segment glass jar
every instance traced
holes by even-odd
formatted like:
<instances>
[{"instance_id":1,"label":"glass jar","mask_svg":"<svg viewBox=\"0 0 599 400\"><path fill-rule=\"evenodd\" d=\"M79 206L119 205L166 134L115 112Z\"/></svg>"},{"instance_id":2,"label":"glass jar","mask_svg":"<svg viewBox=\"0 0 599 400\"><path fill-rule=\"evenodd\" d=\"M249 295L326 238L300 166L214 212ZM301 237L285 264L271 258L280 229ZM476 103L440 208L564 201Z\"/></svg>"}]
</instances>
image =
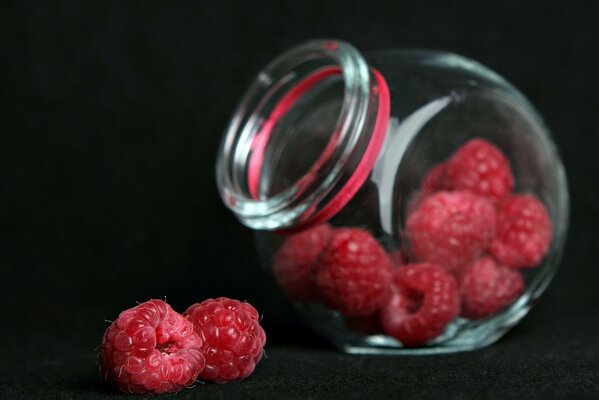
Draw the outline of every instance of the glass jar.
<instances>
[{"instance_id":1,"label":"glass jar","mask_svg":"<svg viewBox=\"0 0 599 400\"><path fill-rule=\"evenodd\" d=\"M310 325L339 348L350 353L424 354L470 350L491 344L522 319L547 286L555 272L564 243L568 219L568 195L565 175L558 153L541 118L522 94L497 74L478 63L455 54L420 50L396 50L368 53L367 58L346 42L316 39L289 50L264 68L246 92L225 131L216 166L218 187L223 201L243 224L255 230L258 250L265 267L270 271Z\"/></svg>"}]
</instances>

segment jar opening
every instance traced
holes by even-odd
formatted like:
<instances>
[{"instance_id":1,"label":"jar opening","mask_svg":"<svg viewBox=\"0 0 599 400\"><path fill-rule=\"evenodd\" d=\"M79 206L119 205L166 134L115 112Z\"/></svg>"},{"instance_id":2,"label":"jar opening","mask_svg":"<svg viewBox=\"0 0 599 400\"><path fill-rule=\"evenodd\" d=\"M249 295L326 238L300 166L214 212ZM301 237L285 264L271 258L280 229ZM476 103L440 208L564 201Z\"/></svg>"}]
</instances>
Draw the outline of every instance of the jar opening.
<instances>
[{"instance_id":1,"label":"jar opening","mask_svg":"<svg viewBox=\"0 0 599 400\"><path fill-rule=\"evenodd\" d=\"M250 196L255 199L272 197L293 185L304 187L316 178L318 171L331 155L337 145L340 138L335 130L343 99L343 83L340 67L324 67L309 75L288 91L279 101L252 140L248 169L248 187Z\"/></svg>"},{"instance_id":2,"label":"jar opening","mask_svg":"<svg viewBox=\"0 0 599 400\"><path fill-rule=\"evenodd\" d=\"M344 42L320 40L306 43L291 50L270 63L258 76L245 94L230 122L222 142L217 163L217 180L221 196L226 204L244 224L255 229L278 230L298 229L304 226L326 221L348 202L368 176L384 140L389 114L389 94L384 79L378 72L371 70L358 51Z\"/></svg>"}]
</instances>

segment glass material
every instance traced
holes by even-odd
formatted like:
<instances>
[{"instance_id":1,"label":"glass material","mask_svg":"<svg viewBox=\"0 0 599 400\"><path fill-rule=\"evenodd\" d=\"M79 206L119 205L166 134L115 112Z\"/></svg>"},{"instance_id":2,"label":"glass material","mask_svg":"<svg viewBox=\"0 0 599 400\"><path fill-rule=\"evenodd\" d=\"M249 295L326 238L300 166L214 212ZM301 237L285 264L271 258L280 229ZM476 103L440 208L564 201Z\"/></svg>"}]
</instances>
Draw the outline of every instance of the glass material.
<instances>
[{"instance_id":1,"label":"glass material","mask_svg":"<svg viewBox=\"0 0 599 400\"><path fill-rule=\"evenodd\" d=\"M418 347L408 347L383 332L363 333L343 315L317 301L296 301L295 305L313 328L342 350L351 353L422 354L470 350L491 344L523 318L553 277L561 255L568 223L568 191L563 167L549 133L540 116L520 92L494 72L476 62L454 54L433 51L399 50L372 52L363 56L347 43L326 40L309 42L287 52L267 66L248 90L225 133L217 164L217 179L223 200L243 224L256 230L256 242L264 267L272 271L273 258L287 238L324 223L337 227L357 227L368 230L389 254L408 247L405 231L410 202L415 199L427 171L453 154L459 147L472 138L483 138L495 144L509 158L515 179L514 192L531 193L543 201L552 222L552 240L548 251L539 267L522 270L526 290L503 311L483 319L475 320L458 317L448 324L443 334ZM385 141L376 145L377 138Z\"/></svg>"}]
</instances>

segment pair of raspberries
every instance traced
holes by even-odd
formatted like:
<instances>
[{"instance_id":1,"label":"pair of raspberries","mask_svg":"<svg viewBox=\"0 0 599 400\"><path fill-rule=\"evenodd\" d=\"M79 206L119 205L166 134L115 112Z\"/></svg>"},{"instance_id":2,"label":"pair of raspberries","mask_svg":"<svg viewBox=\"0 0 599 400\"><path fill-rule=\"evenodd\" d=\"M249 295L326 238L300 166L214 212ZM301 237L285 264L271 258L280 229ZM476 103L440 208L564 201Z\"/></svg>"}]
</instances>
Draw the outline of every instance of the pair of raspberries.
<instances>
[{"instance_id":1,"label":"pair of raspberries","mask_svg":"<svg viewBox=\"0 0 599 400\"><path fill-rule=\"evenodd\" d=\"M449 160L432 168L423 179L420 192L409 205L405 232L408 245L389 254L368 231L359 228L322 225L288 237L274 256L273 265L275 275L282 288L292 300L303 302L321 302L345 315L347 325L364 333L382 331L409 346L422 345L443 333L447 324L459 315L473 320L488 317L502 311L524 292L524 279L519 269L537 267L548 250L551 240L551 221L543 203L531 194L513 194L514 180L509 161L497 147L486 140L473 139L459 148Z\"/></svg>"},{"instance_id":2,"label":"pair of raspberries","mask_svg":"<svg viewBox=\"0 0 599 400\"><path fill-rule=\"evenodd\" d=\"M259 323L259 315L255 308L248 303L222 297L215 299L209 299L191 306L182 315L173 310L167 303L161 300L151 300L122 312L105 332L99 353L100 371L106 381L123 391L136 394L151 393L157 394L175 392L192 385L198 379L220 383L249 377L262 357L266 338L265 333Z\"/></svg>"}]
</instances>

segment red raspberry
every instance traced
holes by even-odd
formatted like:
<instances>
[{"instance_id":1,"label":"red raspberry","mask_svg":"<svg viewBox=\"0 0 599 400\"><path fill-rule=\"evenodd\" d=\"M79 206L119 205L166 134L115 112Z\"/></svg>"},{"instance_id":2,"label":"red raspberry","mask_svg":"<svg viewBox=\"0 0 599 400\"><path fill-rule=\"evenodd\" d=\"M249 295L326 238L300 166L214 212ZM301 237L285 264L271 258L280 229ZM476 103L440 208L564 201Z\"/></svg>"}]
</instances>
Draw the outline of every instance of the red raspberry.
<instances>
[{"instance_id":1,"label":"red raspberry","mask_svg":"<svg viewBox=\"0 0 599 400\"><path fill-rule=\"evenodd\" d=\"M407 225L407 235L412 247L413 254L420 260L431 262L442 266L450 270L454 270L474 260L485 251L493 238L495 227L495 210L492 204L484 198L464 191L439 192L426 198L414 212L408 216Z\"/></svg>"},{"instance_id":2,"label":"red raspberry","mask_svg":"<svg viewBox=\"0 0 599 400\"><path fill-rule=\"evenodd\" d=\"M524 290L524 283L523 278L519 271L498 265L493 258L486 256L477 260L466 268L460 275L458 279L462 302L462 315L467 318L472 319L479 319L494 315L512 303L521 295Z\"/></svg>"},{"instance_id":3,"label":"red raspberry","mask_svg":"<svg viewBox=\"0 0 599 400\"><path fill-rule=\"evenodd\" d=\"M393 275L392 297L388 304L381 310L381 318L384 331L404 344L409 347L421 345L442 334L447 324L453 320L459 313L459 294L455 280L452 275L439 266L431 263L419 263L410 265L394 270Z\"/></svg>"},{"instance_id":4,"label":"red raspberry","mask_svg":"<svg viewBox=\"0 0 599 400\"><path fill-rule=\"evenodd\" d=\"M347 316L357 317L371 315L387 302L390 291L392 263L385 251L372 235L367 231L357 228L340 228L335 230L329 244L321 256L316 280L326 304Z\"/></svg>"},{"instance_id":5,"label":"red raspberry","mask_svg":"<svg viewBox=\"0 0 599 400\"><path fill-rule=\"evenodd\" d=\"M547 211L542 202L532 195L526 194L512 196L500 204L498 209L496 231L496 237L491 244L490 252L500 263L513 268L534 267L538 266L548 250L552 237L552 224Z\"/></svg>"},{"instance_id":6,"label":"red raspberry","mask_svg":"<svg viewBox=\"0 0 599 400\"><path fill-rule=\"evenodd\" d=\"M403 248L402 248L389 252L388 254L395 267L399 267L410 263L410 258L409 254L407 250Z\"/></svg>"},{"instance_id":7,"label":"red raspberry","mask_svg":"<svg viewBox=\"0 0 599 400\"><path fill-rule=\"evenodd\" d=\"M455 190L468 190L476 194L484 196L495 202L512 192L514 185L514 177L508 159L494 144L482 139L472 139L457 150L448 162L446 172L448 180Z\"/></svg>"},{"instance_id":8,"label":"red raspberry","mask_svg":"<svg viewBox=\"0 0 599 400\"><path fill-rule=\"evenodd\" d=\"M201 351L202 341L194 331L192 324L162 300L151 300L122 312L116 321L111 324L104 334L99 355L100 371L105 380L122 391L136 394L176 392L193 384L196 378L205 365L205 360Z\"/></svg>"},{"instance_id":9,"label":"red raspberry","mask_svg":"<svg viewBox=\"0 0 599 400\"><path fill-rule=\"evenodd\" d=\"M310 302L316 300L318 291L315 282L315 276L316 264L320 255L328 243L332 235L333 229L328 225L320 225L320 226L295 234L287 238L278 250L274 257L273 266L274 273L276 278L283 290L291 300L305 302Z\"/></svg>"},{"instance_id":10,"label":"red raspberry","mask_svg":"<svg viewBox=\"0 0 599 400\"><path fill-rule=\"evenodd\" d=\"M443 162L433 167L428 171L423 180L421 184L421 189L424 194L431 194L439 191L446 190L450 190L449 183L446 178L447 163Z\"/></svg>"},{"instance_id":11,"label":"red raspberry","mask_svg":"<svg viewBox=\"0 0 599 400\"><path fill-rule=\"evenodd\" d=\"M183 313L193 324L195 331L203 341L202 351L206 359L206 366L199 376L202 380L220 383L246 378L254 371L256 364L261 360L266 339L265 333L259 322L259 315L255 308L248 303L223 297L215 299L209 299L191 306Z\"/></svg>"},{"instance_id":12,"label":"red raspberry","mask_svg":"<svg viewBox=\"0 0 599 400\"><path fill-rule=\"evenodd\" d=\"M418 208L424 199L437 192L445 190L452 190L446 179L446 163L444 162L432 167L427 173L421 183L420 190L415 192L411 197L406 208L408 215Z\"/></svg>"}]
</instances>

